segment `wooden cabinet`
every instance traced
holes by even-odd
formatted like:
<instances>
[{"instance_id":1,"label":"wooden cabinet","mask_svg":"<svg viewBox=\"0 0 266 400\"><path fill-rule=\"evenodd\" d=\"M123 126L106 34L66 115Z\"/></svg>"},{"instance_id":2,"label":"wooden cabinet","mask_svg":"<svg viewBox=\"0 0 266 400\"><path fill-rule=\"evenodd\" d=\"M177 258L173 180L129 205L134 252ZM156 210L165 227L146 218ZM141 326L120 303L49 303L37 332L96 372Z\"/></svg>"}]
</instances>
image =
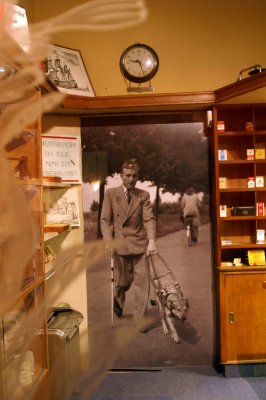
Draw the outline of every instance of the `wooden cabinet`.
<instances>
[{"instance_id":1,"label":"wooden cabinet","mask_svg":"<svg viewBox=\"0 0 266 400\"><path fill-rule=\"evenodd\" d=\"M266 231L266 213L263 209L266 203L266 105L222 105L214 107L213 114L213 141L212 146L214 161L213 181L215 187L213 199L215 240L215 262L219 291L218 295L219 321L220 363L226 364L266 362L266 319L264 312L266 305L266 265L260 262L250 265L247 258L248 251L261 250L263 255L266 249L266 239L260 238Z\"/></svg>"},{"instance_id":2,"label":"wooden cabinet","mask_svg":"<svg viewBox=\"0 0 266 400\"><path fill-rule=\"evenodd\" d=\"M10 232L10 237L5 242L1 241L1 259L4 279L1 283L2 290L6 291L7 302L4 312L0 317L1 341L0 345L2 390L0 398L9 399L22 394L24 390L32 392L36 390L41 382L48 376L46 324L45 293L45 281L43 255L43 225L42 202L41 155L41 130L39 121L6 144L6 155L15 176L14 190L6 193L6 197L10 196L9 203L13 205L13 209L2 207L1 212L1 221L6 222L6 230ZM18 201L13 200L18 195ZM36 96L40 95L38 90Z\"/></svg>"},{"instance_id":3,"label":"wooden cabinet","mask_svg":"<svg viewBox=\"0 0 266 400\"><path fill-rule=\"evenodd\" d=\"M221 327L220 331L221 337L221 363L243 363L258 362L256 363L266 362L266 343L265 339L266 329L266 316L264 311L266 304L266 271L243 271L231 272L220 272L220 297Z\"/></svg>"}]
</instances>

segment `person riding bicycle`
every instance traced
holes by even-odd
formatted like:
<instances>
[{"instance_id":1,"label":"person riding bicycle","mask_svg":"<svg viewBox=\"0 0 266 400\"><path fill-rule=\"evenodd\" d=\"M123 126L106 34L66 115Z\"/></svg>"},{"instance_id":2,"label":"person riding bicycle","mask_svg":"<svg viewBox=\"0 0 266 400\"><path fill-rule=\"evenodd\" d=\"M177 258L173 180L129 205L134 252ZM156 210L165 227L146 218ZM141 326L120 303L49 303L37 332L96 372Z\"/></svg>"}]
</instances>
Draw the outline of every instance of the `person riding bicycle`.
<instances>
[{"instance_id":1,"label":"person riding bicycle","mask_svg":"<svg viewBox=\"0 0 266 400\"><path fill-rule=\"evenodd\" d=\"M198 228L200 224L200 220L199 207L201 206L201 202L193 187L189 187L184 194L181 200L181 206L185 223L185 225L188 218L192 219L191 239L192 243L196 244L198 240Z\"/></svg>"}]
</instances>

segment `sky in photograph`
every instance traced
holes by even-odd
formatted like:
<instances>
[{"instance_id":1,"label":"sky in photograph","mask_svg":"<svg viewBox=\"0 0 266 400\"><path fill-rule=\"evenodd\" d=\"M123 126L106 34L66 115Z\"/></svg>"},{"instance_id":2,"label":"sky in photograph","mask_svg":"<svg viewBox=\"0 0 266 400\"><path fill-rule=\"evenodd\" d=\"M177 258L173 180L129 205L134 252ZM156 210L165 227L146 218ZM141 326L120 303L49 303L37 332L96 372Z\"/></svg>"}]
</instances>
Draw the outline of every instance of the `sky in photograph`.
<instances>
[{"instance_id":1,"label":"sky in photograph","mask_svg":"<svg viewBox=\"0 0 266 400\"><path fill-rule=\"evenodd\" d=\"M93 189L93 185L88 183L83 184L83 208L84 212L89 212L92 202L95 201L99 202L99 190L95 191ZM155 201L156 190L156 186L152 186L150 182L146 182L148 181L142 182L138 181L136 185L139 189L147 190L150 194L151 202ZM122 182L119 174L115 174L113 177L108 177L107 182L106 189L111 187L115 187L120 186ZM170 193L160 193L160 197L162 202L177 202L180 196L178 193L174 195Z\"/></svg>"}]
</instances>

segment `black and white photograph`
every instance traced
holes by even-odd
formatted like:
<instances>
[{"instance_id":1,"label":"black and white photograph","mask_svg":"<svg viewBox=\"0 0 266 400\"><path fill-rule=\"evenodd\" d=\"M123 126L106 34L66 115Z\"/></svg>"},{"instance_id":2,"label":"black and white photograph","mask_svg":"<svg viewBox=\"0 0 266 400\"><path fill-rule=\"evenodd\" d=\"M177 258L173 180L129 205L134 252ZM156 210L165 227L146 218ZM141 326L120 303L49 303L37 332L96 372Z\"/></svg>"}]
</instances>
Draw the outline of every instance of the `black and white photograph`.
<instances>
[{"instance_id":1,"label":"black and white photograph","mask_svg":"<svg viewBox=\"0 0 266 400\"><path fill-rule=\"evenodd\" d=\"M68 224L72 227L80 227L80 219L79 214L80 212L79 207L78 196L77 192L72 188L67 188L67 190L65 189L58 190L56 195L54 195L52 201L50 196L50 202L46 201L44 205L45 209L45 220L47 224Z\"/></svg>"},{"instance_id":2,"label":"black and white photograph","mask_svg":"<svg viewBox=\"0 0 266 400\"><path fill-rule=\"evenodd\" d=\"M47 59L44 64L47 78L60 92L80 96L95 97L95 92L91 83L82 58L81 52L78 50L64 47L52 44L49 44L49 53Z\"/></svg>"},{"instance_id":3,"label":"black and white photograph","mask_svg":"<svg viewBox=\"0 0 266 400\"><path fill-rule=\"evenodd\" d=\"M211 263L212 251L209 203L209 172L208 139L203 121L199 118L194 120L185 115L158 121L137 124L136 120L127 121L119 120L119 125L109 124L104 118L96 123L88 117L82 119L84 233L86 241L103 240L109 245L114 237L118 239L117 246L106 257L106 262L89 272L87 278L89 324L105 323L107 328L103 334L108 336L108 329L126 325L136 327L138 332L130 344L119 356L114 367L119 369L136 368L153 368L181 366L211 365L213 356L213 304ZM138 321L147 318L147 325L138 327ZM114 283L109 277L114 268ZM127 200L127 193L131 192L131 199Z\"/></svg>"}]
</instances>

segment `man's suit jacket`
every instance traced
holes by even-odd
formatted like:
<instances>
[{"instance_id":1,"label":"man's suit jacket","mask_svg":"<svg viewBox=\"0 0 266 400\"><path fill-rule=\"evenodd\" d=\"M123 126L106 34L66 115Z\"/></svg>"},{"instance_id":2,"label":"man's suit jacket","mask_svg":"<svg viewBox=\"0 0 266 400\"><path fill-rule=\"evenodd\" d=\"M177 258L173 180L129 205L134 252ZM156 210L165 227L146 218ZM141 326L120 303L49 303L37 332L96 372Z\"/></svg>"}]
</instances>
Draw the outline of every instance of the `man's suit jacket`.
<instances>
[{"instance_id":1,"label":"man's suit jacket","mask_svg":"<svg viewBox=\"0 0 266 400\"><path fill-rule=\"evenodd\" d=\"M116 250L119 255L141 254L145 252L148 244L148 239L155 239L156 229L155 219L152 210L149 193L146 191L135 188L129 205L122 186L106 190L101 213L101 229L104 240L111 240L114 238L118 238Z\"/></svg>"}]
</instances>

